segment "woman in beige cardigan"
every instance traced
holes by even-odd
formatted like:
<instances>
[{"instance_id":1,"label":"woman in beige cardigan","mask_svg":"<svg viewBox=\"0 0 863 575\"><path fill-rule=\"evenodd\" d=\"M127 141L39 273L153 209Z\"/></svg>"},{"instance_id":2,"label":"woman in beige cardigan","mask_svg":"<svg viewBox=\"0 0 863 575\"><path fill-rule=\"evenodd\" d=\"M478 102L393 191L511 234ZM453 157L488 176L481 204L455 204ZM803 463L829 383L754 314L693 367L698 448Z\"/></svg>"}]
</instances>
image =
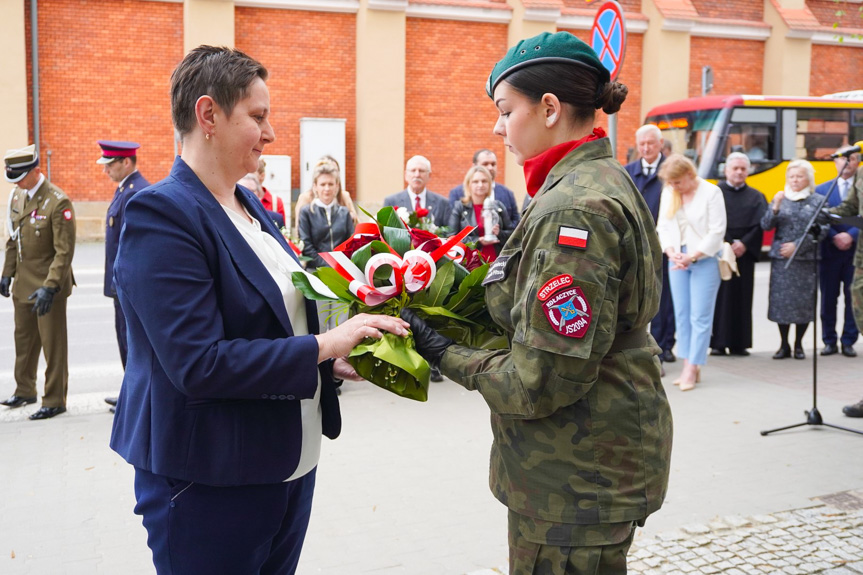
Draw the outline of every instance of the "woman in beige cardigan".
<instances>
[{"instance_id":1,"label":"woman in beige cardigan","mask_svg":"<svg viewBox=\"0 0 863 575\"><path fill-rule=\"evenodd\" d=\"M682 391L692 390L700 379L700 366L705 363L710 339L717 292L721 283L717 255L721 248L726 228L726 215L723 194L718 187L699 178L694 164L682 155L672 154L662 164L658 173L666 185L661 196L657 228L662 248L669 260L669 280L674 308L677 336L677 355L682 358L684 367L678 382Z\"/></svg>"}]
</instances>

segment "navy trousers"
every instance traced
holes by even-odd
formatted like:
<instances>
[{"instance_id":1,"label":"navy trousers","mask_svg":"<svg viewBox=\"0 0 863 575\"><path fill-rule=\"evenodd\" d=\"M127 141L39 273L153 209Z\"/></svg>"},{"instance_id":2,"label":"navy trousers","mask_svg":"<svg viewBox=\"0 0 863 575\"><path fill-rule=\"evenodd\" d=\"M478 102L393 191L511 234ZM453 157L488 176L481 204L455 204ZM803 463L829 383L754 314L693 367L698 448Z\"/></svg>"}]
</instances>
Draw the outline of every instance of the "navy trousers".
<instances>
[{"instance_id":1,"label":"navy trousers","mask_svg":"<svg viewBox=\"0 0 863 575\"><path fill-rule=\"evenodd\" d=\"M821 303L822 341L826 344L837 345L837 339L845 346L852 345L857 341L859 333L854 318L851 297L851 289L854 273L853 255L854 249L848 251L847 257L831 258L825 258L820 261L819 277L821 293ZM841 338L838 338L836 329L837 319L837 309L840 287L844 294L844 323Z\"/></svg>"},{"instance_id":2,"label":"navy trousers","mask_svg":"<svg viewBox=\"0 0 863 575\"><path fill-rule=\"evenodd\" d=\"M135 513L142 516L157 573L163 575L286 575L295 573L310 517L316 470L294 481L275 484L222 487L215 487L166 477L135 467Z\"/></svg>"},{"instance_id":3,"label":"navy trousers","mask_svg":"<svg viewBox=\"0 0 863 575\"><path fill-rule=\"evenodd\" d=\"M662 350L665 351L671 350L675 344L675 325L674 310L669 282L668 259L664 253L662 259L662 271L663 269L662 288L659 311L650 324L650 332Z\"/></svg>"}]
</instances>

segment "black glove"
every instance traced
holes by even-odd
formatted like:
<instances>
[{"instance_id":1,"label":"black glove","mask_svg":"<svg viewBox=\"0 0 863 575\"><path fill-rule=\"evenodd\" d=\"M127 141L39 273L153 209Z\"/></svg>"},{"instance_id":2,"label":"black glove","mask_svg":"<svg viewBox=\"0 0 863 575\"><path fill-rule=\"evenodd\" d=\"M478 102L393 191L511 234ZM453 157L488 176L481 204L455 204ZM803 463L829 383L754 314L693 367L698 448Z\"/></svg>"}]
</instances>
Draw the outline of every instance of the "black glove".
<instances>
[{"instance_id":1,"label":"black glove","mask_svg":"<svg viewBox=\"0 0 863 575\"><path fill-rule=\"evenodd\" d=\"M818 225L828 225L831 221L830 213L828 212L826 208L822 208L816 217L814 223Z\"/></svg>"},{"instance_id":2,"label":"black glove","mask_svg":"<svg viewBox=\"0 0 863 575\"><path fill-rule=\"evenodd\" d=\"M425 321L420 318L411 310L407 308L403 308L400 314L402 319L409 323L414 339L418 353L434 368L438 368L443 355L447 348L455 342L451 339L441 335L428 325Z\"/></svg>"},{"instance_id":3,"label":"black glove","mask_svg":"<svg viewBox=\"0 0 863 575\"><path fill-rule=\"evenodd\" d=\"M8 298L10 295L10 288L12 280L12 277L2 277L0 280L0 295Z\"/></svg>"},{"instance_id":4,"label":"black glove","mask_svg":"<svg viewBox=\"0 0 863 575\"><path fill-rule=\"evenodd\" d=\"M50 312L55 294L58 290L56 289L45 287L44 286L39 288L32 294L28 297L28 301L36 300L33 311L39 316L42 316Z\"/></svg>"}]
</instances>

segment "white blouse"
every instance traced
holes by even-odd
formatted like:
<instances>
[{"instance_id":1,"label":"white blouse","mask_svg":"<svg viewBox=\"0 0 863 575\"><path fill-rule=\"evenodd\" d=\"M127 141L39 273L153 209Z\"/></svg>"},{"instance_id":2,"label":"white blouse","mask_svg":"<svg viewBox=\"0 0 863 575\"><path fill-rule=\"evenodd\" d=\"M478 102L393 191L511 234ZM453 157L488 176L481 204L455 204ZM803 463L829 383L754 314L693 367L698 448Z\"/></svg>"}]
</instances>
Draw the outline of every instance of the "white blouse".
<instances>
[{"instance_id":1,"label":"white blouse","mask_svg":"<svg viewBox=\"0 0 863 575\"><path fill-rule=\"evenodd\" d=\"M727 223L724 198L721 189L717 186L698 178L698 186L691 201L683 206L670 218L668 212L672 202L673 191L668 185L662 191L657 222L657 230L663 252L672 246L679 253L683 245L687 247L687 253L693 254L699 252L711 257L718 253L723 244Z\"/></svg>"},{"instance_id":2,"label":"white blouse","mask_svg":"<svg viewBox=\"0 0 863 575\"><path fill-rule=\"evenodd\" d=\"M275 238L261 229L260 223L246 211L252 222L246 221L241 215L223 206L230 219L266 268L281 291L288 316L295 335L309 335L304 297L294 286L291 280L291 272L303 271L302 267L288 254ZM321 380L318 372L317 388L313 398L301 400L302 434L301 453L297 469L286 481L290 481L300 478L314 469L319 461L322 437L322 419L320 403Z\"/></svg>"}]
</instances>

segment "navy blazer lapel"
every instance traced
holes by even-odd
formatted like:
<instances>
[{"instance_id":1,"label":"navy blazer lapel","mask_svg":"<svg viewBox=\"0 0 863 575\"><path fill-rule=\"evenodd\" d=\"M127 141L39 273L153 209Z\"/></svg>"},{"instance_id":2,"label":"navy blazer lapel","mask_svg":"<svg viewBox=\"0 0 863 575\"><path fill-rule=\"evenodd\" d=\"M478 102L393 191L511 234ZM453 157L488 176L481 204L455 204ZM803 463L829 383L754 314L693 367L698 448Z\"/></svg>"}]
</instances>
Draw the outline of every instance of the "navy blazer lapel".
<instances>
[{"instance_id":1,"label":"navy blazer lapel","mask_svg":"<svg viewBox=\"0 0 863 575\"><path fill-rule=\"evenodd\" d=\"M212 225L223 242L239 272L243 274L267 302L290 337L294 334L282 297L277 285L263 264L225 212L221 205L184 161L178 157L172 170L173 175L186 184L186 189L190 191L212 221ZM266 220L262 205L259 212L252 203L241 193L237 196L245 207L260 221Z\"/></svg>"}]
</instances>

